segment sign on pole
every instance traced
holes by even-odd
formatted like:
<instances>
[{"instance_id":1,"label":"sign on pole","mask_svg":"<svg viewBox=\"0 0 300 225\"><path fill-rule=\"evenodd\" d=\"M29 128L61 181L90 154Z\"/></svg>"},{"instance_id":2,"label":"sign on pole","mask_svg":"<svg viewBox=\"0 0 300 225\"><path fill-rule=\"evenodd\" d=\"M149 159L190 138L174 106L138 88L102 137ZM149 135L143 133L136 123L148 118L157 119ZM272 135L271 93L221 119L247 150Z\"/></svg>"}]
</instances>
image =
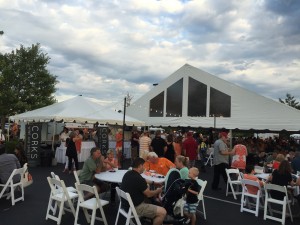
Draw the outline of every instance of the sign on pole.
<instances>
[{"instance_id":1,"label":"sign on pole","mask_svg":"<svg viewBox=\"0 0 300 225\"><path fill-rule=\"evenodd\" d=\"M100 147L102 155L106 155L107 150L108 152L109 144L109 137L108 139L109 128L106 126L98 126L97 129L98 142L98 146Z\"/></svg>"},{"instance_id":2,"label":"sign on pole","mask_svg":"<svg viewBox=\"0 0 300 225\"><path fill-rule=\"evenodd\" d=\"M26 125L26 133L25 138L26 148L26 153L28 161L28 165L31 166L36 166L40 164L40 151L41 139L41 135L42 123L31 123Z\"/></svg>"}]
</instances>

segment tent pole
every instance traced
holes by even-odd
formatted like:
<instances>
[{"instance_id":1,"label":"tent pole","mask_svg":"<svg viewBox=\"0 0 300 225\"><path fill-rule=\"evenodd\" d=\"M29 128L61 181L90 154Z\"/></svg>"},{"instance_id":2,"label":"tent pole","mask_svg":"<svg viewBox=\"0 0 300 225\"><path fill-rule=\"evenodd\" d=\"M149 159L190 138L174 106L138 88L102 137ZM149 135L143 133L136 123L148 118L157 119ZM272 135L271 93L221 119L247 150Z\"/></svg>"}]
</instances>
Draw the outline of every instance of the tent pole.
<instances>
[{"instance_id":1,"label":"tent pole","mask_svg":"<svg viewBox=\"0 0 300 225\"><path fill-rule=\"evenodd\" d=\"M124 103L123 118L123 122L122 137L122 149L121 162L121 166L123 170L124 168L124 161L123 163L124 159L124 141L125 127L125 123L126 107L126 96L124 99Z\"/></svg>"},{"instance_id":2,"label":"tent pole","mask_svg":"<svg viewBox=\"0 0 300 225\"><path fill-rule=\"evenodd\" d=\"M55 123L53 125L53 129L52 142L52 150L54 153L54 142L56 130L56 121L52 122Z\"/></svg>"},{"instance_id":3,"label":"tent pole","mask_svg":"<svg viewBox=\"0 0 300 225\"><path fill-rule=\"evenodd\" d=\"M230 149L232 149L233 148L232 143L232 137L233 139L232 134L232 129L229 130L230 138Z\"/></svg>"}]
</instances>

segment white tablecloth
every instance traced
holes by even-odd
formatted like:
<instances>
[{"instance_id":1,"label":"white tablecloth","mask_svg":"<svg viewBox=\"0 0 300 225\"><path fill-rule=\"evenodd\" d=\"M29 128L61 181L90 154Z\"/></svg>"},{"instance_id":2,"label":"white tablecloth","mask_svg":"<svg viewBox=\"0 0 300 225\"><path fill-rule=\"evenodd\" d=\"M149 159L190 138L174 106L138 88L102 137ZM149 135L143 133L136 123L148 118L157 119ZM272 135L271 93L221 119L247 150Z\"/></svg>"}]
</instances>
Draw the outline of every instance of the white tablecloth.
<instances>
[{"instance_id":1,"label":"white tablecloth","mask_svg":"<svg viewBox=\"0 0 300 225\"><path fill-rule=\"evenodd\" d=\"M100 174L95 174L95 177L100 180L108 182L117 183L121 183L123 178L123 177L128 170L115 170L117 171L113 172L108 171L99 173ZM162 183L165 181L165 177L161 178L159 178L156 176L148 176L143 173L144 174L141 174L144 178L150 181L153 181L157 183Z\"/></svg>"},{"instance_id":2,"label":"white tablecloth","mask_svg":"<svg viewBox=\"0 0 300 225\"><path fill-rule=\"evenodd\" d=\"M131 158L131 142L127 141L124 141L124 150L125 158ZM109 141L109 149L111 149L115 150L116 142L114 141Z\"/></svg>"},{"instance_id":3,"label":"white tablecloth","mask_svg":"<svg viewBox=\"0 0 300 225\"><path fill-rule=\"evenodd\" d=\"M95 143L92 141L84 141L83 143L82 141L81 152L82 153L78 154L78 160L79 162L83 162L90 156L90 152L91 148L95 147ZM65 163L66 161L66 157L65 155L66 151L65 142L62 142L60 146L56 148L55 157L58 163Z\"/></svg>"}]
</instances>

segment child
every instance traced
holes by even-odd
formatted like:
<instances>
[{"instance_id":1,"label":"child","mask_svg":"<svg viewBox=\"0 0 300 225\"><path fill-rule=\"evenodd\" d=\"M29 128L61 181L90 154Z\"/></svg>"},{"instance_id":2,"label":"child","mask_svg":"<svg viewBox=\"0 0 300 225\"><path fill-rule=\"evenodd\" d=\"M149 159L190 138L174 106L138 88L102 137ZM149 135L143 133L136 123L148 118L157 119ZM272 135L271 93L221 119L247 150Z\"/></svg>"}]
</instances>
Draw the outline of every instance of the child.
<instances>
[{"instance_id":1,"label":"child","mask_svg":"<svg viewBox=\"0 0 300 225\"><path fill-rule=\"evenodd\" d=\"M257 178L254 174L255 174L254 165L249 164L248 166L247 164L245 171L246 173L244 175L244 179L252 180L254 181L258 181L261 187L265 184ZM258 190L258 188L254 186L248 185L246 185L247 187L248 192L251 194L252 194L256 195Z\"/></svg>"},{"instance_id":2,"label":"child","mask_svg":"<svg viewBox=\"0 0 300 225\"><path fill-rule=\"evenodd\" d=\"M189 169L189 173L188 176L191 180L191 184L187 192L186 203L184 206L184 214L190 219L191 223L191 225L195 225L196 223L196 212L198 204L198 195L200 191L200 187L201 188L197 181L198 176L199 174L199 170L195 167L193 167Z\"/></svg>"}]
</instances>

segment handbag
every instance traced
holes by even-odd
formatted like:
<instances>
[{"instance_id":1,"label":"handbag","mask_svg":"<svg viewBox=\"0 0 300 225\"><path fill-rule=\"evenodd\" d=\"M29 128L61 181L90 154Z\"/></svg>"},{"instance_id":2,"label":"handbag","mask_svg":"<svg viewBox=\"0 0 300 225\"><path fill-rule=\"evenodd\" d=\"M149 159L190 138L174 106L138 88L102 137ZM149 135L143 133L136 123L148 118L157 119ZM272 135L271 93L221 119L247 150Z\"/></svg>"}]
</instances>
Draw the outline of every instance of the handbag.
<instances>
[{"instance_id":1,"label":"handbag","mask_svg":"<svg viewBox=\"0 0 300 225\"><path fill-rule=\"evenodd\" d=\"M26 171L23 176L23 177L22 181L23 185L24 188L31 185L33 183L33 179L31 174L27 171Z\"/></svg>"}]
</instances>

